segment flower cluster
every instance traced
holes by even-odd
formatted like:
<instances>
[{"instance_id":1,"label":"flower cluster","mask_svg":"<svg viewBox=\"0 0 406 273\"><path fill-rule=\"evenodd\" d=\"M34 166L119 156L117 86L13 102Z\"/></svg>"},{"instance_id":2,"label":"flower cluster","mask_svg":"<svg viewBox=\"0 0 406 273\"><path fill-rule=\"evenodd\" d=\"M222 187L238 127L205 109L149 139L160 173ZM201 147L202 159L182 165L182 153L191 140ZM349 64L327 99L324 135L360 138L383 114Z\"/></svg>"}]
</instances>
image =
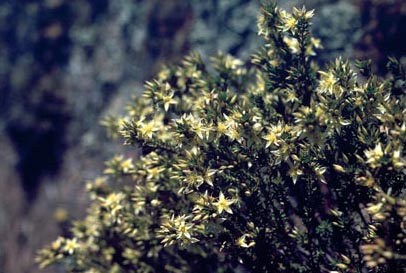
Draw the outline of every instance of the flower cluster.
<instances>
[{"instance_id":1,"label":"flower cluster","mask_svg":"<svg viewBox=\"0 0 406 273\"><path fill-rule=\"evenodd\" d=\"M406 90L397 83L406 80L406 74L397 60L390 59L391 77L380 79L370 73L365 62L355 64L363 77L359 77L348 62L338 59L322 70L311 60L320 44L310 33L312 11L296 8L290 14L271 4L262 8L258 24L259 32L266 39L266 45L253 56L251 65L221 53L212 59L212 66L207 66L197 54L191 54L177 67L165 67L157 78L146 83L144 97L136 97L129 106L126 118L108 118L105 122L108 128L119 130L127 145L141 145L143 156L137 160L116 157L107 163L106 176L87 187L94 196L87 218L74 224L71 239L60 239L40 252L39 261L44 265L64 261L72 272L197 272L212 272L216 270L245 270L249 272L402 272L406 267L406 199L404 187L406 176L406 95Z\"/></svg>"}]
</instances>

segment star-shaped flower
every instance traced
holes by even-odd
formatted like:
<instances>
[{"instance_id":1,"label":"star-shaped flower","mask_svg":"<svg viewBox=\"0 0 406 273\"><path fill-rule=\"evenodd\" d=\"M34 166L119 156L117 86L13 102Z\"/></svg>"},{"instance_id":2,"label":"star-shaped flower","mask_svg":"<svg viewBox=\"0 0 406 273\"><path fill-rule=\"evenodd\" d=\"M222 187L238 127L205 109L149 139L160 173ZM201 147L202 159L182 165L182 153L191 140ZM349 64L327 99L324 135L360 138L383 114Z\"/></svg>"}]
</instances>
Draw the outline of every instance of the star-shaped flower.
<instances>
[{"instance_id":1,"label":"star-shaped flower","mask_svg":"<svg viewBox=\"0 0 406 273\"><path fill-rule=\"evenodd\" d=\"M220 214L224 211L225 211L230 214L232 214L233 213L230 207L230 205L234 203L234 200L228 199L227 200L222 192L221 191L219 195L219 199L218 201L213 203L217 208L218 213Z\"/></svg>"}]
</instances>

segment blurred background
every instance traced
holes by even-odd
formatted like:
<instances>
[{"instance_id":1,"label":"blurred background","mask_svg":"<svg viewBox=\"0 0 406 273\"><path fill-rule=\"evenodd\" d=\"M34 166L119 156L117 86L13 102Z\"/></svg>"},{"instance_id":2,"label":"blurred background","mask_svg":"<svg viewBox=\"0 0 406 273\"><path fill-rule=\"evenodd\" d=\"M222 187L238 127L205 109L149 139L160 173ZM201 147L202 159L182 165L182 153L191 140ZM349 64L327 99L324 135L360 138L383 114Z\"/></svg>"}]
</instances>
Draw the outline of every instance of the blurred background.
<instances>
[{"instance_id":1,"label":"blurred background","mask_svg":"<svg viewBox=\"0 0 406 273\"><path fill-rule=\"evenodd\" d=\"M254 50L262 45L262 40L257 36L256 22L260 1L238 0L94 0L0 0L0 235L0 273L43 272L55 272L56 268L39 271L33 260L38 249L68 231L70 221L82 217L86 212L87 197L84 191L85 183L101 174L106 160L117 153L134 154L130 147L122 147L120 141L109 140L100 122L106 115L122 113L129 98L142 92L144 81L153 77L163 63L174 63L190 51L198 51L206 58L220 50L248 60ZM375 65L374 70L381 75L385 74L386 56L406 57L406 0L280 0L280 6L287 9L305 4L308 9L316 9L313 30L315 36L321 38L324 49L316 58L321 66L340 55L350 59L370 57Z\"/></svg>"}]
</instances>

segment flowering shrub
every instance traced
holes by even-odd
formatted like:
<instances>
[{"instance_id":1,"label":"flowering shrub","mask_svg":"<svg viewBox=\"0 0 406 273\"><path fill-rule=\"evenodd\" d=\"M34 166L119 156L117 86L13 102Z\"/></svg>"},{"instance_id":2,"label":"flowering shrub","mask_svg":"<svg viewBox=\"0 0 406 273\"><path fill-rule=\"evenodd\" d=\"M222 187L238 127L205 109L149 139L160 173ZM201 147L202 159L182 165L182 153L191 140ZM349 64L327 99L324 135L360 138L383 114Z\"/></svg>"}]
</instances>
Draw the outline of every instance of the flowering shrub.
<instances>
[{"instance_id":1,"label":"flowering shrub","mask_svg":"<svg viewBox=\"0 0 406 273\"><path fill-rule=\"evenodd\" d=\"M232 272L237 269L245 272L406 272L406 198L404 188L406 173L406 120L405 71L396 60L390 60L388 67L392 74L384 80L371 74L369 62L359 62L355 65L362 76L358 77L348 62L338 59L321 71L311 60L321 43L310 34L312 11L296 9L289 13L271 4L262 8L258 23L259 33L266 39L266 45L254 55L249 65L228 55L220 54L212 59L211 66L207 66L197 54L187 56L180 66L164 68L155 80L147 82L144 96L135 98L128 107L128 116L105 119L105 123L113 135L121 134L127 145L141 145L143 156L136 161L119 155L109 161L104 176L89 184L87 188L93 201L85 219L74 224L71 238L60 238L39 253L38 260L42 266L63 262L70 272Z\"/></svg>"}]
</instances>

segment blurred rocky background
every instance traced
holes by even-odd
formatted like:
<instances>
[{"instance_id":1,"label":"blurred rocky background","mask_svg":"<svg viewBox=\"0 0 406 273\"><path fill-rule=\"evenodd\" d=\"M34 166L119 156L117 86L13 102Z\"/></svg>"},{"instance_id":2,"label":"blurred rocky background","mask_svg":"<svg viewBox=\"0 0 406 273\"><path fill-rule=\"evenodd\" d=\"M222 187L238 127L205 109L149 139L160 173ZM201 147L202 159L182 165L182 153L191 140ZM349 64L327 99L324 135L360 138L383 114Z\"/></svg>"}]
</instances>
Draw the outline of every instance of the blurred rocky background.
<instances>
[{"instance_id":1,"label":"blurred rocky background","mask_svg":"<svg viewBox=\"0 0 406 273\"><path fill-rule=\"evenodd\" d=\"M0 0L0 223L0 273L43 272L64 272L59 268L41 272L33 261L37 249L55 239L57 235L69 232L69 222L84 215L87 201L84 191L85 182L100 175L104 167L103 162L119 152L129 155L138 153L135 149L123 148L120 142L109 140L99 122L108 114L119 114L124 111L126 101L143 90L143 81L151 78L163 63L174 63L189 51L198 51L206 57L214 54L219 50L236 55L247 61L252 52L263 44L256 34L256 17L261 1L235 0L166 0L99 0L95 1L75 0ZM384 75L386 55L400 58L406 54L406 3L402 0L338 0L280 1L280 6L289 9L294 5L317 9L313 31L322 41L324 49L316 59L321 66L339 55L349 58L372 58L376 63L374 70Z\"/></svg>"}]
</instances>

